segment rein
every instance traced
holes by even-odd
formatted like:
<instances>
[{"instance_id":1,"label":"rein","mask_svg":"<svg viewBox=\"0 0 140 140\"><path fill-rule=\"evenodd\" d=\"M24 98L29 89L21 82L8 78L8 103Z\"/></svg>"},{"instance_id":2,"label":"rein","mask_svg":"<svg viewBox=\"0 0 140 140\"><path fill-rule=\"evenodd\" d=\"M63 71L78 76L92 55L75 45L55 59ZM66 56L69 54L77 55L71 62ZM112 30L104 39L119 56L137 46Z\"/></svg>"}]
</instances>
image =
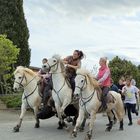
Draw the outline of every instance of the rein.
<instances>
[{"instance_id":1,"label":"rein","mask_svg":"<svg viewBox=\"0 0 140 140\"><path fill-rule=\"evenodd\" d=\"M55 68L55 72L58 68L58 60L55 64L51 65L47 62L45 63L49 66L49 70L56 65L57 65L56 70Z\"/></svg>"},{"instance_id":2,"label":"rein","mask_svg":"<svg viewBox=\"0 0 140 140\"><path fill-rule=\"evenodd\" d=\"M81 99L81 100L83 104L79 104L82 106L84 105L85 107L86 103L87 103L91 100L94 95L95 91L95 88L94 91L90 94L92 95L90 95L86 98L82 97L82 93L80 91ZM88 101L83 101L86 100Z\"/></svg>"},{"instance_id":3,"label":"rein","mask_svg":"<svg viewBox=\"0 0 140 140\"><path fill-rule=\"evenodd\" d=\"M35 88L30 94L26 95L25 92L23 92L24 96L23 100L25 100L26 98L26 101L29 107L32 108L29 104L28 100L27 100L28 97L32 95L35 91L37 89L38 85L37 84ZM39 95L40 95L40 94L39 93Z\"/></svg>"},{"instance_id":4,"label":"rein","mask_svg":"<svg viewBox=\"0 0 140 140\"><path fill-rule=\"evenodd\" d=\"M20 82L15 81L15 83L19 84L23 89L24 87L22 84L22 83L25 77L25 79L27 83L27 79L24 73L23 76Z\"/></svg>"},{"instance_id":5,"label":"rein","mask_svg":"<svg viewBox=\"0 0 140 140\"><path fill-rule=\"evenodd\" d=\"M57 92L53 87L53 90L57 96L61 105L62 105L62 102L59 96L59 93L62 90L66 83L66 79L64 78L64 81L63 84L61 87ZM46 63L48 66L49 67L49 71L51 68L54 67L55 65L57 65L56 68L54 71L57 71L58 70L58 66L59 66L59 61L58 61L54 64L53 65L50 65L48 62ZM60 72L50 72L50 74L60 74L60 73L64 73L65 71L60 71ZM59 81L58 82L59 82ZM53 86L54 87L54 86Z\"/></svg>"},{"instance_id":6,"label":"rein","mask_svg":"<svg viewBox=\"0 0 140 140\"><path fill-rule=\"evenodd\" d=\"M26 74L24 74L20 83L16 81L15 82L19 84L24 90L25 91L25 88L37 77L35 76L27 83L27 79L25 75ZM23 92L24 96L23 100L25 100L26 98L26 101L29 107L32 108L29 104L29 103L27 99L28 97L32 95L34 93L38 86L38 84L36 84L36 86L34 90L29 94L27 95L25 94L26 92ZM25 78L27 84L26 85L27 86L23 86L22 83L24 79ZM42 99L42 95L40 94L39 95ZM38 93L39 93L39 92L38 91Z\"/></svg>"},{"instance_id":7,"label":"rein","mask_svg":"<svg viewBox=\"0 0 140 140\"><path fill-rule=\"evenodd\" d=\"M53 88L53 91L56 93L61 105L62 105L61 98L60 100L59 93L63 88L65 86L66 80L64 78L64 82L61 88L57 91Z\"/></svg>"},{"instance_id":8,"label":"rein","mask_svg":"<svg viewBox=\"0 0 140 140\"><path fill-rule=\"evenodd\" d=\"M80 99L80 103L79 103L81 107L85 106L84 107L86 111L88 115L89 114L86 108L86 104L89 102L90 102L94 95L95 91L95 88L94 90L88 97L84 98L82 95L83 88L86 83L87 86L87 81L86 76L81 74L76 74L79 75L86 77L85 78L84 82L82 87L76 86L76 87L80 89L80 94L81 98ZM86 100L86 101L85 102L85 100Z\"/></svg>"}]
</instances>

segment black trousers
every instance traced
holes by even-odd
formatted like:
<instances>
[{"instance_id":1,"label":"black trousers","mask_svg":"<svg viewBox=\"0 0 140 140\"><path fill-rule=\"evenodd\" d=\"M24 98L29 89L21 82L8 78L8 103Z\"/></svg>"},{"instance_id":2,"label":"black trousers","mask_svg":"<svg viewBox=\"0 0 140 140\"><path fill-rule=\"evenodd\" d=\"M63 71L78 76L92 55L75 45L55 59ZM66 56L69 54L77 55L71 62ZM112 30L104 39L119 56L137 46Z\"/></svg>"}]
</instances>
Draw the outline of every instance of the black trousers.
<instances>
[{"instance_id":1,"label":"black trousers","mask_svg":"<svg viewBox=\"0 0 140 140\"><path fill-rule=\"evenodd\" d=\"M129 122L132 123L132 119L131 112L134 113L138 114L137 113L136 108L136 104L125 103L127 104L125 104L126 106L126 110L127 108Z\"/></svg>"},{"instance_id":2,"label":"black trousers","mask_svg":"<svg viewBox=\"0 0 140 140\"><path fill-rule=\"evenodd\" d=\"M75 89L75 79L76 75L72 75L74 76L70 76L69 79L71 85L72 91L73 93Z\"/></svg>"},{"instance_id":3,"label":"black trousers","mask_svg":"<svg viewBox=\"0 0 140 140\"><path fill-rule=\"evenodd\" d=\"M52 96L52 92L53 86L52 79L51 79L49 80L48 81L48 82L45 87L43 95L43 102L44 106L46 106L50 97Z\"/></svg>"}]
</instances>

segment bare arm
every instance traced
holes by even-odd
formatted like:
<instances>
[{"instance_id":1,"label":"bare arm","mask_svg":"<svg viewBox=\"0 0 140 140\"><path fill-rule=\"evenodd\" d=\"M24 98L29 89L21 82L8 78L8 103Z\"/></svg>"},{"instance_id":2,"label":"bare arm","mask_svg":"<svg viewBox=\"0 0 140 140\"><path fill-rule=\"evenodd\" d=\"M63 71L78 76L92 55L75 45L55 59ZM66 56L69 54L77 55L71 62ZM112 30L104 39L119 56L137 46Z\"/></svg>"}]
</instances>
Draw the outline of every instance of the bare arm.
<instances>
[{"instance_id":1,"label":"bare arm","mask_svg":"<svg viewBox=\"0 0 140 140\"><path fill-rule=\"evenodd\" d=\"M81 62L79 62L77 66L72 65L68 64L67 65L67 66L72 68L76 70L81 67Z\"/></svg>"}]
</instances>

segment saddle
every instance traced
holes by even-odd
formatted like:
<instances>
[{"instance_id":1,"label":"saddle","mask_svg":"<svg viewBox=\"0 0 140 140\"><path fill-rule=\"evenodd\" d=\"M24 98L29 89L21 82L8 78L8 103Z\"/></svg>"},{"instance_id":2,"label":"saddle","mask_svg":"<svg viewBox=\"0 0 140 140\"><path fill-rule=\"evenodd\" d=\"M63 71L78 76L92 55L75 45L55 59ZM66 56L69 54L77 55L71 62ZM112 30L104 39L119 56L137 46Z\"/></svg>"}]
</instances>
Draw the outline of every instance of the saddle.
<instances>
[{"instance_id":1,"label":"saddle","mask_svg":"<svg viewBox=\"0 0 140 140\"><path fill-rule=\"evenodd\" d=\"M106 104L110 103L114 103L116 99L114 97L110 92L109 90L108 94L104 97L104 96L102 92L102 89L101 91L100 89L101 92L97 92L97 96L100 102L102 102L102 103L98 110L99 113L104 111L108 108L105 106L104 105L103 100L107 103ZM104 98L105 99L103 99L103 98Z\"/></svg>"}]
</instances>

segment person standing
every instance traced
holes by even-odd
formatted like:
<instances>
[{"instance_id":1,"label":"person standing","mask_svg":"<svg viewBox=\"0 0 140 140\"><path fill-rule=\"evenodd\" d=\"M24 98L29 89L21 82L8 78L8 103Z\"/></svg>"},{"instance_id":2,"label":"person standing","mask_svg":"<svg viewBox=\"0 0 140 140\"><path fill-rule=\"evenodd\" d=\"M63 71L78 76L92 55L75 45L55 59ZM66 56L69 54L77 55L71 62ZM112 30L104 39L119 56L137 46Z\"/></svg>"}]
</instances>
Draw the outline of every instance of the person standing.
<instances>
[{"instance_id":1,"label":"person standing","mask_svg":"<svg viewBox=\"0 0 140 140\"><path fill-rule=\"evenodd\" d=\"M123 77L121 77L118 82L117 86L119 90L119 92L121 95L123 101L124 103L125 97L126 96L122 95L122 89L125 85L126 81L125 83L125 78Z\"/></svg>"},{"instance_id":2,"label":"person standing","mask_svg":"<svg viewBox=\"0 0 140 140\"><path fill-rule=\"evenodd\" d=\"M131 83L131 79L132 78L128 77L126 79L126 84L122 89L122 93L125 97L124 103L125 103L128 114L128 117L129 121L128 125L132 125L133 124L132 119L131 112L136 114L138 117L138 112L136 110L136 98L135 94L139 94L139 90L135 85L134 87Z\"/></svg>"}]
</instances>

